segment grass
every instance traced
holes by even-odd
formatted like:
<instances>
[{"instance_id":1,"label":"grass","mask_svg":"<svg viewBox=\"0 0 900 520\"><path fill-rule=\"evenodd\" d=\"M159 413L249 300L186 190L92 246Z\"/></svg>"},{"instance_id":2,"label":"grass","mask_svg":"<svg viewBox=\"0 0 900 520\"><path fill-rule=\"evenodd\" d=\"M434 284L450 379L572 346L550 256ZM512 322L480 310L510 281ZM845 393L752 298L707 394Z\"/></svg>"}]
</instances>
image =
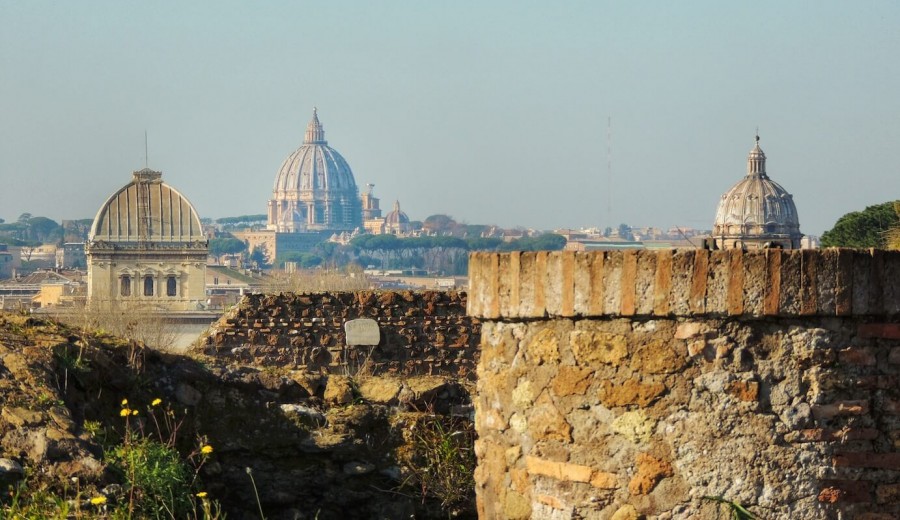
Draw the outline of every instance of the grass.
<instances>
[{"instance_id":1,"label":"grass","mask_svg":"<svg viewBox=\"0 0 900 520\"><path fill-rule=\"evenodd\" d=\"M470 421L434 415L428 415L413 426L413 450L405 462L410 472L406 485L417 486L423 498L437 499L443 508L449 511L460 511L474 509L474 472L476 461L473 445L475 437L474 426Z\"/></svg>"},{"instance_id":2,"label":"grass","mask_svg":"<svg viewBox=\"0 0 900 520\"><path fill-rule=\"evenodd\" d=\"M740 504L726 499L720 496L704 496L703 499L713 501L725 505L730 513L730 518L733 520L758 520L755 515Z\"/></svg>"}]
</instances>

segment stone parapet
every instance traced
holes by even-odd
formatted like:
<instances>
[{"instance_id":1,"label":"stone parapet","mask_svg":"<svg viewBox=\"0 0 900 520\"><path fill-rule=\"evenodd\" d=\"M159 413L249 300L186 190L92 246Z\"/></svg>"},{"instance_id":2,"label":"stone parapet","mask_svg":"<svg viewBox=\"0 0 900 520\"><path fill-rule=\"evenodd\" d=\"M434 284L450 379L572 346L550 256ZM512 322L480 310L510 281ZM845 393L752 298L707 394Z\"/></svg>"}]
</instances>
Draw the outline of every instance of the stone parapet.
<instances>
[{"instance_id":1,"label":"stone parapet","mask_svg":"<svg viewBox=\"0 0 900 520\"><path fill-rule=\"evenodd\" d=\"M469 262L470 294L468 315L489 319L514 318L629 316L879 316L900 316L900 251L835 249L817 250L770 250L744 252L739 250L716 251L698 250L588 252L546 252L472 253Z\"/></svg>"},{"instance_id":2,"label":"stone parapet","mask_svg":"<svg viewBox=\"0 0 900 520\"><path fill-rule=\"evenodd\" d=\"M744 506L760 518L900 518L900 256L894 252L841 250L767 252L718 251L473 254L470 259L469 314L483 319L475 398L478 466L475 477L481 519L561 519L566 518L708 520L729 517L729 503Z\"/></svg>"}]
</instances>

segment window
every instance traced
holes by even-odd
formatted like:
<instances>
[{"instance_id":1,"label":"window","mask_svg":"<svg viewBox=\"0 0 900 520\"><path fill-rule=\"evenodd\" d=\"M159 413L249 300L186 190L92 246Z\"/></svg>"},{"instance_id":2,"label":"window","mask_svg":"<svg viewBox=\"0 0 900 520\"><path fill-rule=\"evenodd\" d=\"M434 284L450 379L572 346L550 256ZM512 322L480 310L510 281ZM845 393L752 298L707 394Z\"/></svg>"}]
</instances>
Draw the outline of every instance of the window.
<instances>
[{"instance_id":1,"label":"window","mask_svg":"<svg viewBox=\"0 0 900 520\"><path fill-rule=\"evenodd\" d=\"M177 284L175 276L168 276L166 284L166 295L172 297L177 296Z\"/></svg>"},{"instance_id":2,"label":"window","mask_svg":"<svg viewBox=\"0 0 900 520\"><path fill-rule=\"evenodd\" d=\"M121 277L120 288L120 292L121 296L131 296L131 279L129 275L125 275Z\"/></svg>"},{"instance_id":3,"label":"window","mask_svg":"<svg viewBox=\"0 0 900 520\"><path fill-rule=\"evenodd\" d=\"M153 280L152 276L146 276L144 279L144 290L143 292L144 296L153 296L154 292L154 287Z\"/></svg>"}]
</instances>

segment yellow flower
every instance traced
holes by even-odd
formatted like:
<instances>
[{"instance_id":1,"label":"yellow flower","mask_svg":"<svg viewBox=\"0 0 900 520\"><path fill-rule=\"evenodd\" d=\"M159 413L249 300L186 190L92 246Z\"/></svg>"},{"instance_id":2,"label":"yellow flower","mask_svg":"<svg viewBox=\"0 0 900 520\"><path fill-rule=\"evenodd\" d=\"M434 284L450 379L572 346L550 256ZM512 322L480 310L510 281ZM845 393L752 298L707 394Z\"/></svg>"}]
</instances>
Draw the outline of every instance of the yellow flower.
<instances>
[{"instance_id":1,"label":"yellow flower","mask_svg":"<svg viewBox=\"0 0 900 520\"><path fill-rule=\"evenodd\" d=\"M123 408L120 412L120 416L122 417L126 417L130 415L131 412L132 411L127 408Z\"/></svg>"},{"instance_id":2,"label":"yellow flower","mask_svg":"<svg viewBox=\"0 0 900 520\"><path fill-rule=\"evenodd\" d=\"M134 416L138 415L138 410L131 410L131 415Z\"/></svg>"},{"instance_id":3,"label":"yellow flower","mask_svg":"<svg viewBox=\"0 0 900 520\"><path fill-rule=\"evenodd\" d=\"M202 492L198 492L196 495L197 497L202 499L207 497L207 492L203 491Z\"/></svg>"},{"instance_id":4,"label":"yellow flower","mask_svg":"<svg viewBox=\"0 0 900 520\"><path fill-rule=\"evenodd\" d=\"M163 401L159 398L157 398L152 401L151 406L155 407L156 406L160 405L162 402Z\"/></svg>"},{"instance_id":5,"label":"yellow flower","mask_svg":"<svg viewBox=\"0 0 900 520\"><path fill-rule=\"evenodd\" d=\"M108 499L104 496L98 496L90 499L90 503L93 505L101 505L106 504L107 500Z\"/></svg>"},{"instance_id":6,"label":"yellow flower","mask_svg":"<svg viewBox=\"0 0 900 520\"><path fill-rule=\"evenodd\" d=\"M127 397L126 399L121 400L121 406L125 407L128 403Z\"/></svg>"},{"instance_id":7,"label":"yellow flower","mask_svg":"<svg viewBox=\"0 0 900 520\"><path fill-rule=\"evenodd\" d=\"M200 452L203 454L209 454L213 452L213 447L210 445L204 445L203 447L202 445Z\"/></svg>"}]
</instances>

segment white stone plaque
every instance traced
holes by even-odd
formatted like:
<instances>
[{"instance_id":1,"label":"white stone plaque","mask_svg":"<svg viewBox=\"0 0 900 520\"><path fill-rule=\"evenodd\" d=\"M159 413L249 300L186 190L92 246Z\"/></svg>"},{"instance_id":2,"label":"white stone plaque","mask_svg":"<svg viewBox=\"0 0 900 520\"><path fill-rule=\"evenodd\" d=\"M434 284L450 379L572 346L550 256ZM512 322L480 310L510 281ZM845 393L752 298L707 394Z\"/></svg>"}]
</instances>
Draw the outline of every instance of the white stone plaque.
<instances>
[{"instance_id":1,"label":"white stone plaque","mask_svg":"<svg viewBox=\"0 0 900 520\"><path fill-rule=\"evenodd\" d=\"M371 319L356 319L345 322L344 326L346 337L346 345L362 345L371 346L378 345L380 341L380 329L376 321Z\"/></svg>"}]
</instances>

